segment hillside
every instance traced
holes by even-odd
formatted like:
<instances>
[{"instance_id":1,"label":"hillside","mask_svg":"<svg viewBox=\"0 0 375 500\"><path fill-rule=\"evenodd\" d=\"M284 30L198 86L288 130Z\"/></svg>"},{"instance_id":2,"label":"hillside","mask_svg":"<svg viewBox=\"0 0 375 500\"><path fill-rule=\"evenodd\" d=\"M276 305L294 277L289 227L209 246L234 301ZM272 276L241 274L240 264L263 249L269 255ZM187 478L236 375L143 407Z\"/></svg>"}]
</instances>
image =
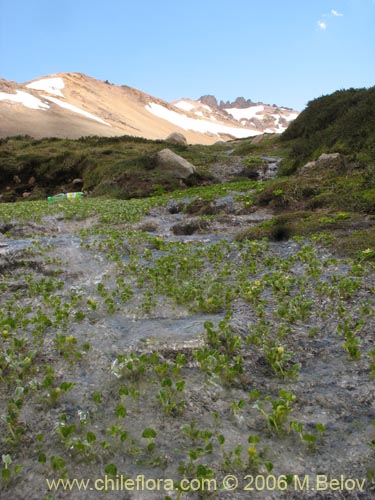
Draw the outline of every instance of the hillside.
<instances>
[{"instance_id":1,"label":"hillside","mask_svg":"<svg viewBox=\"0 0 375 500\"><path fill-rule=\"evenodd\" d=\"M23 84L0 79L0 137L7 137L17 135L29 135L35 138L51 137L68 138L77 138L96 135L106 137L128 135L153 139L165 139L173 132L183 133L190 144L212 144L217 141L254 136L266 132L280 132L285 129L285 125L299 113L268 108L266 113L258 114L255 121L244 122L233 115L219 109L212 109L198 101L186 100L170 103L131 87L115 85L107 81L101 81L79 73L57 73ZM277 118L271 118L273 113Z\"/></svg>"},{"instance_id":2,"label":"hillside","mask_svg":"<svg viewBox=\"0 0 375 500\"><path fill-rule=\"evenodd\" d=\"M199 175L191 178L187 182L202 182L208 174L209 165L221 157L224 164L230 162L231 158L226 154L227 146L177 145L161 141L129 136L113 137L88 137L74 140L57 138L35 139L28 136L19 136L0 140L0 201L15 201L19 199L41 199L60 191L75 191L83 189L92 196L106 196L116 198L127 198L147 196L165 190L177 189L181 184L181 180L156 168L154 162L155 156L159 151L168 148L190 161L198 170Z\"/></svg>"},{"instance_id":3,"label":"hillside","mask_svg":"<svg viewBox=\"0 0 375 500\"><path fill-rule=\"evenodd\" d=\"M293 163L292 170L296 169L309 159L316 158L323 152L337 152L347 155L356 155L365 161L375 161L375 87L368 89L357 89L341 90L329 95L323 96L308 103L307 107L281 136L282 141L291 145L289 158Z\"/></svg>"}]
</instances>

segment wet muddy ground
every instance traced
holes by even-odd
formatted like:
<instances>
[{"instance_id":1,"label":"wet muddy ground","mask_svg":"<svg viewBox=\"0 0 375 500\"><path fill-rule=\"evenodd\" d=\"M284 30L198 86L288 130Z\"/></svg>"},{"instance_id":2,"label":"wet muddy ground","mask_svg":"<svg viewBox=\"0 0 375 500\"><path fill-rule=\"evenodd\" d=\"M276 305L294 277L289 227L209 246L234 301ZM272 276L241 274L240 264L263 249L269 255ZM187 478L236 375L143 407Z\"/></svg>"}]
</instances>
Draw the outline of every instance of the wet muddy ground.
<instances>
[{"instance_id":1,"label":"wet muddy ground","mask_svg":"<svg viewBox=\"0 0 375 500\"><path fill-rule=\"evenodd\" d=\"M3 230L0 241L1 317L0 399L1 429L0 455L12 461L3 477L0 498L25 499L85 499L98 498L140 500L217 498L223 499L375 499L375 451L371 443L375 438L374 272L365 262L346 261L328 253L322 239L269 242L235 241L237 231L272 217L270 210L245 210L233 192L213 202L213 214L191 211L192 199L173 200L162 206L154 206L138 222L103 223L99 215L76 219L51 214L34 223L14 220ZM89 479L86 492L75 487L50 492L45 479ZM123 478L135 479L140 475L150 482L125 491ZM192 479L192 491L179 492L178 483L184 478ZM206 492L203 480L215 481L216 488ZM174 480L173 490L167 481L157 490L155 480ZM93 483L106 477L108 490L103 492L103 482Z\"/></svg>"}]
</instances>

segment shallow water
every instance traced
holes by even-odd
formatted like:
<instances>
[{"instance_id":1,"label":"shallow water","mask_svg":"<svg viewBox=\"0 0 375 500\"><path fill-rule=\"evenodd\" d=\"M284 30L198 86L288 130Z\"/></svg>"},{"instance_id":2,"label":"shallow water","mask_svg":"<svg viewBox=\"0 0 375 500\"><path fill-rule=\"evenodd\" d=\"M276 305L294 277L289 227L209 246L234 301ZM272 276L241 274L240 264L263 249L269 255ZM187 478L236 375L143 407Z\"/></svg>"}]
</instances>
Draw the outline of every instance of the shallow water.
<instances>
[{"instance_id":1,"label":"shallow water","mask_svg":"<svg viewBox=\"0 0 375 500\"><path fill-rule=\"evenodd\" d=\"M80 237L61 222L58 236L9 237L0 249L0 258L21 262L32 248L35 252L33 259L41 264L26 271L38 279L49 273L51 266L45 263L45 257L61 259L61 273L55 278L63 281L63 288L54 292L63 302L74 292L83 296L76 308L87 312L81 321L73 321L64 329L57 324L46 330L43 361L54 362L57 381L69 380L76 384L74 390L53 407L24 405L22 417L36 432L44 431L49 453L69 457L69 476L96 477L103 474L104 464L115 462L121 472L135 475L141 471L151 477L175 477L177 464L184 460L191 445L181 433L181 425L195 421L200 429L214 429L212 412L219 414L219 432L225 435L227 453L240 443L246 453L248 436L256 434L262 439L259 448L274 465L274 474L328 474L335 478L339 473L362 478L375 462L368 443L374 438L372 422L375 418L374 385L369 376L369 361L366 354L373 345L374 316L369 316L361 335L362 358L351 362L342 347L343 339L336 332L338 319L336 310L329 307L337 304L337 297L321 299L307 281L305 295L314 299L313 313L304 321L295 322L283 342L294 354L294 359L302 364L298 380L285 380L274 375L265 360L263 348L249 343L243 348L244 373L240 383L224 385L217 377L211 377L199 370L190 353L202 346L205 321L211 321L216 325L224 316L223 312L213 314L193 313L185 306L173 305L163 296L156 297L157 305L148 312L140 307L141 289L134 286L135 295L110 314L98 292L98 285L103 284L111 293L129 258L126 247L122 251L119 264L106 258L106 251L99 251L95 244L106 238L96 235ZM118 444L105 458L99 447L99 458L76 460L72 451L66 450L55 434L61 413L79 426L80 415L87 414L90 422L87 428L93 430L101 440L109 440L107 428L120 422L115 413L119 387L130 384L128 379L118 381L110 369L118 356L131 352L156 352L169 363L172 359L171 352L185 352L189 361L181 373L187 384L184 394L186 404L183 416L164 416L155 397L161 383L154 377L149 385L143 378L136 383L141 395L137 401L127 401L128 413L122 424L144 446L141 435L146 426L157 429L158 454L166 458L163 466L149 466L144 452L139 455L145 463L137 466L138 455L132 455L127 447ZM249 401L249 393L254 387L276 399L280 389L292 390L298 398L290 418L303 423L306 431L313 433L317 422L324 424L327 431L314 450L310 450L289 430L279 436L269 432L265 420ZM235 230L229 221L218 224L215 232L177 236L170 231L173 224L186 218L184 214L172 215L161 209L140 222L155 222L157 230L150 234L163 236L166 241L184 242L187 246L199 243L208 249L211 244L223 240L228 241ZM14 454L15 459L23 462L25 469L19 482L12 486L12 497L16 500L27 498L40 500L46 492L43 479L53 473L36 462L32 450L27 458ZM233 331L244 339L259 319L256 308L241 299L231 304ZM74 335L79 345L89 341L90 349L79 362L66 361L63 354L57 356L54 341L55 335ZM286 260L296 256L304 242L288 241L269 244L265 256ZM360 301L375 301L370 291L373 275L364 276L363 287L345 305L358 317ZM268 301L264 312L272 333L281 321L275 313L272 293L267 289L262 297ZM225 470L215 441L215 453L205 455L195 462L217 467L220 478L232 470ZM111 498L135 500L160 500L160 493L112 492ZM345 276L350 273L350 266L342 261L327 266L321 279L328 282L333 275ZM296 498L293 492L259 491L256 498L271 500ZM264 220L270 213L260 212L236 217L239 225ZM366 492L344 493L341 498L374 499L369 480ZM243 500L245 491L221 492L216 497L225 500ZM306 273L306 263L297 261L289 272L297 278ZM85 493L61 493L57 498L92 499ZM230 405L241 400L246 402L245 410L234 416ZM22 281L23 266L15 273L10 273L9 283ZM299 493L298 498L329 498L312 491ZM331 257L327 250L314 248L321 263ZM96 406L92 398L93 392L101 392L104 403ZM88 298L98 302L97 310L85 311ZM23 300L36 307L41 299L26 296ZM271 265L250 279L259 279L273 269ZM13 293L11 288L0 296L2 301L10 299ZM253 474L252 470L234 469L236 475ZM162 256L163 251L152 249L152 259ZM237 250L232 250L227 259L239 259ZM43 256L37 245L43 248L53 245ZM108 498L108 494L98 493L95 498ZM0 452L7 453L8 449L3 443ZM309 335L311 328L317 328L317 334ZM319 316L319 311L327 311L327 316ZM197 493L185 497L197 499Z\"/></svg>"}]
</instances>

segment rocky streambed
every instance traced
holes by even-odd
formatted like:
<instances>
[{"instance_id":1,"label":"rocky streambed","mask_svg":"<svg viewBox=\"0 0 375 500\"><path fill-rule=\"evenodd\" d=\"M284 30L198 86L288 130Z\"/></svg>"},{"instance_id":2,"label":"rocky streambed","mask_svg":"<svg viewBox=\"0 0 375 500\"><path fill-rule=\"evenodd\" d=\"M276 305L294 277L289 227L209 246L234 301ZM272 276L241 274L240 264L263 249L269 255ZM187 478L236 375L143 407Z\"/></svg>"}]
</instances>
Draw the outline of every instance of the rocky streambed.
<instances>
[{"instance_id":1,"label":"rocky streambed","mask_svg":"<svg viewBox=\"0 0 375 500\"><path fill-rule=\"evenodd\" d=\"M338 258L326 249L323 237L276 242L235 240L239 230L266 221L273 215L269 210L251 208L252 190L234 189L218 196L182 195L159 203L83 201L76 205L62 203L52 209L41 203L34 206L35 215L9 217L4 223L0 243L1 305L0 395L2 475L0 498L29 499L178 499L218 498L227 500L248 498L281 499L374 498L375 440L374 271L364 260L351 261ZM60 479L64 481L78 479L79 483L51 483Z\"/></svg>"}]
</instances>

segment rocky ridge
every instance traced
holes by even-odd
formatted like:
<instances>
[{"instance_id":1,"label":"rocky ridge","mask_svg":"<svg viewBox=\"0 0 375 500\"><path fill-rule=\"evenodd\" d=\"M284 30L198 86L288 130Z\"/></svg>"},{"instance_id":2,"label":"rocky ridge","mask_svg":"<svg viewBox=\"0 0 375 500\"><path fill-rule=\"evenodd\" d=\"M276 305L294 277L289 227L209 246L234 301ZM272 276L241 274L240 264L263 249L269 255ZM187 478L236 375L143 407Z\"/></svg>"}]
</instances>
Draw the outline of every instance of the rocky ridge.
<instances>
[{"instance_id":1,"label":"rocky ridge","mask_svg":"<svg viewBox=\"0 0 375 500\"><path fill-rule=\"evenodd\" d=\"M236 115L218 107L212 99L212 108L199 101L183 99L174 103L170 103L128 86L111 84L108 80L101 81L80 73L56 73L23 84L0 79L0 137L8 137L18 135L29 135L35 138L51 137L68 138L77 138L96 135L106 137L128 135L153 139L165 139L172 133L183 133L190 144L212 144L219 140L227 140L255 136L264 132L270 133L283 131L291 119L297 116L296 112L280 118L268 119L273 109L267 110L267 120L262 120L258 112L257 121L239 119Z\"/></svg>"}]
</instances>

